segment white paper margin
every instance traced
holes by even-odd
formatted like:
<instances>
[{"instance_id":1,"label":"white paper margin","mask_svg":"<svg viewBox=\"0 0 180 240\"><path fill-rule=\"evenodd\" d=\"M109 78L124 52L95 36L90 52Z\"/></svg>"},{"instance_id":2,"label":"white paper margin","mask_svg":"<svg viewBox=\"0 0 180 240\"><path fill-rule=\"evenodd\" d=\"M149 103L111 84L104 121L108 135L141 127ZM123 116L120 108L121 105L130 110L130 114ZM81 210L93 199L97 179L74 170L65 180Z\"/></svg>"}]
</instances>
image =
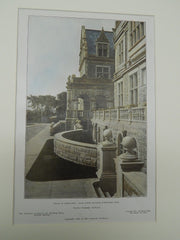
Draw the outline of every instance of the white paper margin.
<instances>
[{"instance_id":1,"label":"white paper margin","mask_svg":"<svg viewBox=\"0 0 180 240\"><path fill-rule=\"evenodd\" d=\"M155 168L156 164L155 159L155 79L155 68L154 64L155 60L154 51L154 16L127 15L104 13L75 12L69 11L54 11L46 10L24 9L19 9L18 24L18 42L17 65L17 85L16 108L16 124L15 147L15 167L14 202L14 223L37 223L78 222L99 221L103 222L118 221L155 221L155 179L156 173ZM137 21L146 21L146 45L147 83L147 100L148 104L147 113L147 156L148 162L147 171L147 197L129 198L108 198L74 199L24 199L24 175L25 139L26 117L26 101L27 55L28 16L41 16L85 18L100 19L107 19ZM84 203L87 207L89 202L95 206L101 205L102 208L88 211L86 210L74 210L71 204L73 202L82 206ZM65 214L58 214L47 217L46 212L57 212L61 213L62 209ZM144 210L147 214L129 214L140 210ZM38 212L44 213L44 215L36 216L27 213L36 213Z\"/></svg>"}]
</instances>

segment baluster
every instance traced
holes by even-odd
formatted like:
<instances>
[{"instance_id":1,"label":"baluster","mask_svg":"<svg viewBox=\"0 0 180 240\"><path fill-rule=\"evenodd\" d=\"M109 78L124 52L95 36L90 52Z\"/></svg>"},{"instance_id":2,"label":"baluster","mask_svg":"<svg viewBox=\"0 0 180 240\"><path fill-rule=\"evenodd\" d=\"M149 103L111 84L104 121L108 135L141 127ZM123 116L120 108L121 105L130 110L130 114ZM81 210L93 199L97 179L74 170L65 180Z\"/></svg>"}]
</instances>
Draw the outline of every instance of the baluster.
<instances>
[{"instance_id":1,"label":"baluster","mask_svg":"<svg viewBox=\"0 0 180 240\"><path fill-rule=\"evenodd\" d=\"M120 108L118 108L117 111L117 120L120 121Z\"/></svg>"}]
</instances>

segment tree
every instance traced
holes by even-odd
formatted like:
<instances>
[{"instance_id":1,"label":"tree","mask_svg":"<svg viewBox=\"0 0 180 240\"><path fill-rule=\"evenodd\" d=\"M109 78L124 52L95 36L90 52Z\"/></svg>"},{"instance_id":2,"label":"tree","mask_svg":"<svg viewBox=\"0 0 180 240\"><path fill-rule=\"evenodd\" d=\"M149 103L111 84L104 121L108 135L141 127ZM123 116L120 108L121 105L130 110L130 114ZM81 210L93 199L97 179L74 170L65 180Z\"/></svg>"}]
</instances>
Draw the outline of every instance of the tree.
<instances>
[{"instance_id":1,"label":"tree","mask_svg":"<svg viewBox=\"0 0 180 240\"><path fill-rule=\"evenodd\" d=\"M36 115L37 117L35 118L38 122L39 116L38 118L39 114L41 116L40 118L41 120L39 121L44 122L45 120L45 122L49 121L49 117L53 115L55 112L56 102L56 98L53 96L49 95L45 95L35 96L31 95L27 97L28 108L32 109L33 115ZM28 116L27 119L28 121Z\"/></svg>"},{"instance_id":2,"label":"tree","mask_svg":"<svg viewBox=\"0 0 180 240\"><path fill-rule=\"evenodd\" d=\"M67 94L66 92L62 92L57 95L56 106L56 111L58 119L65 119L66 112L67 98Z\"/></svg>"}]
</instances>

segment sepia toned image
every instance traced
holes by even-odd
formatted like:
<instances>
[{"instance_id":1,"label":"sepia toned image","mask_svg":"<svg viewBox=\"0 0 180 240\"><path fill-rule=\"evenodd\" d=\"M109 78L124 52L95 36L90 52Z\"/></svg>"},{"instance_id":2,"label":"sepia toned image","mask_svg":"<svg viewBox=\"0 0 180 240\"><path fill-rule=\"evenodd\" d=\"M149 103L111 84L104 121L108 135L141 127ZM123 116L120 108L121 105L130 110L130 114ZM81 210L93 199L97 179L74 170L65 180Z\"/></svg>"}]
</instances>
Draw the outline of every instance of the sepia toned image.
<instances>
[{"instance_id":1,"label":"sepia toned image","mask_svg":"<svg viewBox=\"0 0 180 240\"><path fill-rule=\"evenodd\" d=\"M29 20L28 30L27 91L26 126L25 175L25 198L90 198L133 197L146 196L147 184L147 120L146 116L147 100L146 47L146 26L145 22L131 21L84 19L41 17L31 16Z\"/></svg>"}]
</instances>

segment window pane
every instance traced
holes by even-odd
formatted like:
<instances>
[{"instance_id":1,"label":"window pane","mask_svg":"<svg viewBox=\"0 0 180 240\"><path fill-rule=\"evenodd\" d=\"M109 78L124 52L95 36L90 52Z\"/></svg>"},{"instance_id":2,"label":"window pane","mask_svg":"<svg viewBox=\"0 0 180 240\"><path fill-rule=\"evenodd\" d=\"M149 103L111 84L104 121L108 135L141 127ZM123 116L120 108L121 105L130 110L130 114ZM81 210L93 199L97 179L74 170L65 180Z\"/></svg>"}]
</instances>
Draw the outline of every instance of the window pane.
<instances>
[{"instance_id":1,"label":"window pane","mask_svg":"<svg viewBox=\"0 0 180 240\"><path fill-rule=\"evenodd\" d=\"M140 30L138 25L137 30L137 40L141 39L140 38Z\"/></svg>"},{"instance_id":2,"label":"window pane","mask_svg":"<svg viewBox=\"0 0 180 240\"><path fill-rule=\"evenodd\" d=\"M136 88L134 91L134 104L136 104L137 106L138 101L138 97L137 90Z\"/></svg>"},{"instance_id":3,"label":"window pane","mask_svg":"<svg viewBox=\"0 0 180 240\"><path fill-rule=\"evenodd\" d=\"M107 51L107 44L103 44L103 49L105 50L106 49Z\"/></svg>"},{"instance_id":4,"label":"window pane","mask_svg":"<svg viewBox=\"0 0 180 240\"><path fill-rule=\"evenodd\" d=\"M120 94L118 97L118 104L120 107L121 102L120 98Z\"/></svg>"},{"instance_id":5,"label":"window pane","mask_svg":"<svg viewBox=\"0 0 180 240\"><path fill-rule=\"evenodd\" d=\"M120 94L120 83L118 83L118 94Z\"/></svg>"},{"instance_id":6,"label":"window pane","mask_svg":"<svg viewBox=\"0 0 180 240\"><path fill-rule=\"evenodd\" d=\"M121 82L121 92L123 89L123 82Z\"/></svg>"},{"instance_id":7,"label":"window pane","mask_svg":"<svg viewBox=\"0 0 180 240\"><path fill-rule=\"evenodd\" d=\"M133 45L133 37L131 33L130 38L130 43L132 47Z\"/></svg>"},{"instance_id":8,"label":"window pane","mask_svg":"<svg viewBox=\"0 0 180 240\"><path fill-rule=\"evenodd\" d=\"M145 85L146 83L146 68L142 69L142 84Z\"/></svg>"},{"instance_id":9,"label":"window pane","mask_svg":"<svg viewBox=\"0 0 180 240\"><path fill-rule=\"evenodd\" d=\"M120 99L120 106L123 106L123 94L121 94Z\"/></svg>"},{"instance_id":10,"label":"window pane","mask_svg":"<svg viewBox=\"0 0 180 240\"><path fill-rule=\"evenodd\" d=\"M105 67L104 66L104 70L103 68L104 72L108 72L109 69Z\"/></svg>"},{"instance_id":11,"label":"window pane","mask_svg":"<svg viewBox=\"0 0 180 240\"><path fill-rule=\"evenodd\" d=\"M144 36L144 25L143 21L140 25L141 35L141 37Z\"/></svg>"},{"instance_id":12,"label":"window pane","mask_svg":"<svg viewBox=\"0 0 180 240\"><path fill-rule=\"evenodd\" d=\"M134 77L133 80L133 87L137 87L138 83L137 80L137 73L136 73L132 76Z\"/></svg>"},{"instance_id":13,"label":"window pane","mask_svg":"<svg viewBox=\"0 0 180 240\"><path fill-rule=\"evenodd\" d=\"M133 91L131 89L130 94L130 104L133 104Z\"/></svg>"},{"instance_id":14,"label":"window pane","mask_svg":"<svg viewBox=\"0 0 180 240\"><path fill-rule=\"evenodd\" d=\"M97 73L97 77L100 78L102 77L102 73Z\"/></svg>"},{"instance_id":15,"label":"window pane","mask_svg":"<svg viewBox=\"0 0 180 240\"><path fill-rule=\"evenodd\" d=\"M102 44L98 44L98 48L101 49L102 49Z\"/></svg>"},{"instance_id":16,"label":"window pane","mask_svg":"<svg viewBox=\"0 0 180 240\"><path fill-rule=\"evenodd\" d=\"M102 67L97 67L97 72L102 72Z\"/></svg>"},{"instance_id":17,"label":"window pane","mask_svg":"<svg viewBox=\"0 0 180 240\"><path fill-rule=\"evenodd\" d=\"M104 49L103 52L103 56L107 56L107 49Z\"/></svg>"},{"instance_id":18,"label":"window pane","mask_svg":"<svg viewBox=\"0 0 180 240\"><path fill-rule=\"evenodd\" d=\"M133 41L134 40L133 42L135 45L136 41L136 31L133 32L133 39L134 37Z\"/></svg>"},{"instance_id":19,"label":"window pane","mask_svg":"<svg viewBox=\"0 0 180 240\"><path fill-rule=\"evenodd\" d=\"M98 49L98 55L101 56L102 56L102 49Z\"/></svg>"},{"instance_id":20,"label":"window pane","mask_svg":"<svg viewBox=\"0 0 180 240\"><path fill-rule=\"evenodd\" d=\"M132 90L133 86L133 76L130 76L130 87Z\"/></svg>"}]
</instances>

